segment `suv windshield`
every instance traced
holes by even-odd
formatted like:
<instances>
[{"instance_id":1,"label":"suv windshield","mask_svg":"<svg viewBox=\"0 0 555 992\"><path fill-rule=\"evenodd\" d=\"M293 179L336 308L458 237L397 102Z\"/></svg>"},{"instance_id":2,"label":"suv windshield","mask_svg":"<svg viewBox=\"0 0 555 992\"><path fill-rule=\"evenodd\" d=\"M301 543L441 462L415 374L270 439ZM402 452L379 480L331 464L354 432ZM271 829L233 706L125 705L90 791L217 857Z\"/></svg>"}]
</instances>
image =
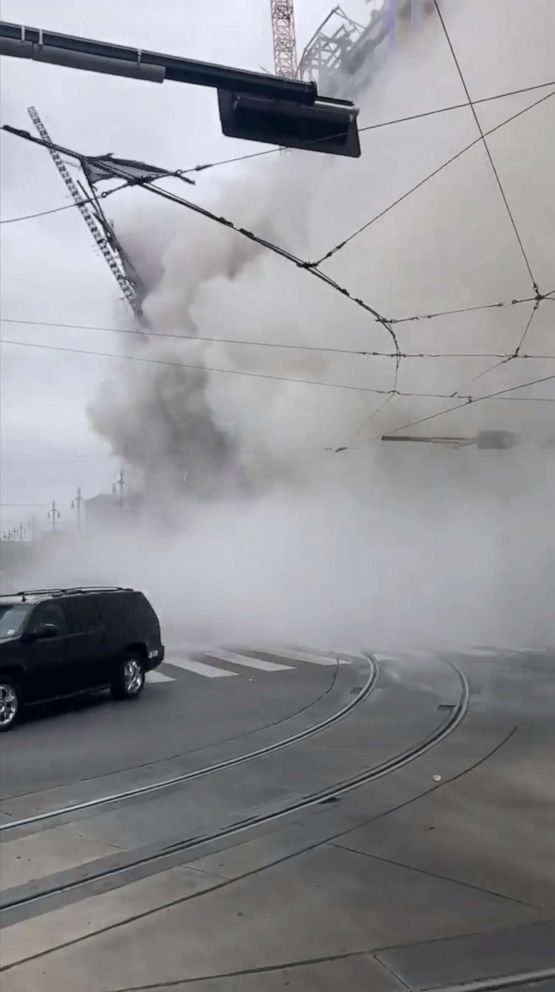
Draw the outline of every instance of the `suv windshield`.
<instances>
[{"instance_id":1,"label":"suv windshield","mask_svg":"<svg viewBox=\"0 0 555 992\"><path fill-rule=\"evenodd\" d=\"M31 607L29 604L24 604L20 603L14 604L5 604L0 603L0 640L11 638L19 635L25 621L30 613Z\"/></svg>"}]
</instances>

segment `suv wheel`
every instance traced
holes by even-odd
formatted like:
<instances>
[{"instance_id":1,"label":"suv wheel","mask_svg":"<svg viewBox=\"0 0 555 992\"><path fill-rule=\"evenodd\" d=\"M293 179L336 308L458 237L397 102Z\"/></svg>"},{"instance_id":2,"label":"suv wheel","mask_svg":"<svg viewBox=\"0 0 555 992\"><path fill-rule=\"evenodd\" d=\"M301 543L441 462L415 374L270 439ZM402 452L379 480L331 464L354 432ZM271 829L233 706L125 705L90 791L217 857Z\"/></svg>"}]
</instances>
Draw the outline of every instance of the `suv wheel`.
<instances>
[{"instance_id":1,"label":"suv wheel","mask_svg":"<svg viewBox=\"0 0 555 992\"><path fill-rule=\"evenodd\" d=\"M133 698L139 695L144 686L145 676L144 662L137 654L129 654L124 657L119 664L116 675L112 683L111 689L113 698L117 700L123 700Z\"/></svg>"},{"instance_id":2,"label":"suv wheel","mask_svg":"<svg viewBox=\"0 0 555 992\"><path fill-rule=\"evenodd\" d=\"M10 730L16 721L21 708L21 701L19 689L16 683L11 679L0 677L0 732Z\"/></svg>"}]
</instances>

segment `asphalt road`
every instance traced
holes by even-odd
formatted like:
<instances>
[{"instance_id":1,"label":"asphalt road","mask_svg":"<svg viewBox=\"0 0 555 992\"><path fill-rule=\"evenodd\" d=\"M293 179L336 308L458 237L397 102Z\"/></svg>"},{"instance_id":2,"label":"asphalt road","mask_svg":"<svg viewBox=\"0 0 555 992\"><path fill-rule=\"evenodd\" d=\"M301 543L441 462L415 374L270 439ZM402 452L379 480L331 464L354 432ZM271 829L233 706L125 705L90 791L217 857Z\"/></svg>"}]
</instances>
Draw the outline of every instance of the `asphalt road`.
<instances>
[{"instance_id":1,"label":"asphalt road","mask_svg":"<svg viewBox=\"0 0 555 992\"><path fill-rule=\"evenodd\" d=\"M175 682L155 682L136 706L118 708L109 702L38 717L9 737L12 758L20 750L19 785L1 805L8 820L103 790L112 781L138 783L168 771L206 767L207 762L279 739L289 731L314 725L352 699L356 703L341 720L294 744L151 795L10 831L2 846L4 897L16 907L5 914L2 992L41 992L142 990L194 992L328 992L341 984L353 991L459 990L471 981L476 992L507 987L553 992L555 977L555 652L484 649L443 653L375 653L380 674L366 696L360 693L366 662L352 658L346 666L247 650L242 657L288 668L248 670L236 678L163 669ZM62 748L82 730L93 744L100 718L106 739L90 761L80 743L66 763L63 782L42 754L29 789L25 770L36 746ZM386 769L371 780L336 794L336 800L281 813L311 795L327 794L372 767ZM124 732L115 712L132 722L136 713L149 713L133 746L116 747ZM244 670L232 660L206 655L200 663L231 671ZM248 816L253 824L224 837L226 829ZM91 763L98 777L79 782L79 773ZM157 862L139 865L137 857L160 852ZM167 723L172 747L159 745Z\"/></svg>"},{"instance_id":2,"label":"asphalt road","mask_svg":"<svg viewBox=\"0 0 555 992\"><path fill-rule=\"evenodd\" d=\"M203 749L288 718L313 703L329 690L335 677L336 665L333 656L322 660L323 664L283 659L274 662L276 671L246 667L212 655L176 649L168 651L167 661L149 677L141 698L124 703L113 703L108 693L44 705L29 710L24 723L2 738L0 750L0 801L58 786L69 785L123 771L137 769L149 764ZM179 667L190 662L198 671ZM224 651L226 658L234 656Z\"/></svg>"}]
</instances>

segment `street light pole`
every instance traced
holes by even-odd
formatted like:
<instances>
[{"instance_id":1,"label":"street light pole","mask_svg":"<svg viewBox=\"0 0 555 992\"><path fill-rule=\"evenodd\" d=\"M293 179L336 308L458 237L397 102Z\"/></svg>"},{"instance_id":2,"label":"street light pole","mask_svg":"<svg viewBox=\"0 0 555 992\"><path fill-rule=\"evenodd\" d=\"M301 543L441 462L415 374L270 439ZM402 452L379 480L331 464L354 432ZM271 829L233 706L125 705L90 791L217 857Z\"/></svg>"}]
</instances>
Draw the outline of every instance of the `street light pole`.
<instances>
[{"instance_id":1,"label":"street light pole","mask_svg":"<svg viewBox=\"0 0 555 992\"><path fill-rule=\"evenodd\" d=\"M54 499L48 512L48 516L51 520L52 531L53 533L56 531L56 527L57 521L60 517L60 512L56 506L56 502Z\"/></svg>"},{"instance_id":2,"label":"street light pole","mask_svg":"<svg viewBox=\"0 0 555 992\"><path fill-rule=\"evenodd\" d=\"M113 492L116 493L119 489L119 504L123 509L124 501L124 493L125 481L123 468L121 468L120 473L116 481L113 485Z\"/></svg>"},{"instance_id":3,"label":"street light pole","mask_svg":"<svg viewBox=\"0 0 555 992\"><path fill-rule=\"evenodd\" d=\"M81 531L81 510L83 499L81 492L81 488L78 486L76 497L72 501L72 509L76 509L77 527L77 532L80 533Z\"/></svg>"}]
</instances>

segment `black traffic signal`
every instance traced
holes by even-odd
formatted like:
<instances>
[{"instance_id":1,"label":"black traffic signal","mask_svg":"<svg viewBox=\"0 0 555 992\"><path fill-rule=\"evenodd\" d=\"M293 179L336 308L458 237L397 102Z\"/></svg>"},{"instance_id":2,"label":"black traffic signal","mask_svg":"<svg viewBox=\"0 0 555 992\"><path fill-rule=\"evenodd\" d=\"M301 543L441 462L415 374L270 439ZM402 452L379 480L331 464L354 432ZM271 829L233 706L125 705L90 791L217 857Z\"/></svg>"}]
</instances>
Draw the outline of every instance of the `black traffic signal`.
<instances>
[{"instance_id":1,"label":"black traffic signal","mask_svg":"<svg viewBox=\"0 0 555 992\"><path fill-rule=\"evenodd\" d=\"M351 102L319 97L310 105L255 96L219 89L218 94L221 126L224 134L231 137L330 154L357 157L361 154L357 124L358 110Z\"/></svg>"}]
</instances>

